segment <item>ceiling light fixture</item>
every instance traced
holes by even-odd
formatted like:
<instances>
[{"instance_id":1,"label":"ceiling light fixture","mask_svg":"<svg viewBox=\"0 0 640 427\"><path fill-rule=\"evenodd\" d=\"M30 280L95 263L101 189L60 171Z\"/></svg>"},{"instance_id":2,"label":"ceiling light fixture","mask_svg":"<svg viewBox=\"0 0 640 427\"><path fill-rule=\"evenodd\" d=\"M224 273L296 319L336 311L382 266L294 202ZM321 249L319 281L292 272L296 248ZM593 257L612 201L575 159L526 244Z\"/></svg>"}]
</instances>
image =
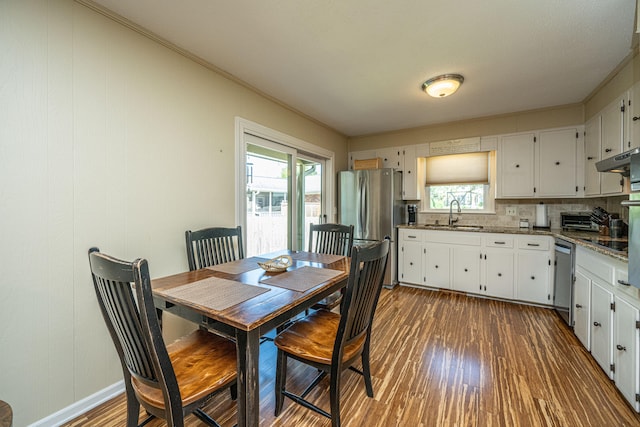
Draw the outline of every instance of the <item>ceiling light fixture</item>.
<instances>
[{"instance_id":1,"label":"ceiling light fixture","mask_svg":"<svg viewBox=\"0 0 640 427\"><path fill-rule=\"evenodd\" d=\"M438 76L429 79L422 84L422 89L431 96L437 98L442 98L450 95L456 92L464 80L463 76L458 74L446 74Z\"/></svg>"}]
</instances>

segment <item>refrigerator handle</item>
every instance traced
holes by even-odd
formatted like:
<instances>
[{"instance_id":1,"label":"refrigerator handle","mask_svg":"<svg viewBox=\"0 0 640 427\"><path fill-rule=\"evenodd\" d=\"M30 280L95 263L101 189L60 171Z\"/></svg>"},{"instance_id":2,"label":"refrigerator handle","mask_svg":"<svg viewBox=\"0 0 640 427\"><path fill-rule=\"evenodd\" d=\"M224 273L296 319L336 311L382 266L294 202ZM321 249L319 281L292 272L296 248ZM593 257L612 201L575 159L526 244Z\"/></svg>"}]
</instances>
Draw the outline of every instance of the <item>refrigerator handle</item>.
<instances>
[{"instance_id":1,"label":"refrigerator handle","mask_svg":"<svg viewBox=\"0 0 640 427\"><path fill-rule=\"evenodd\" d=\"M628 207L633 207L640 206L640 200L625 200L620 203L622 207L623 206Z\"/></svg>"},{"instance_id":2,"label":"refrigerator handle","mask_svg":"<svg viewBox=\"0 0 640 427\"><path fill-rule=\"evenodd\" d=\"M366 193L364 179L362 175L360 175L359 185L360 203L359 216L360 216L359 220L361 231L361 236L366 236L367 232L365 229L367 223L366 219L368 214L367 209L367 197Z\"/></svg>"}]
</instances>

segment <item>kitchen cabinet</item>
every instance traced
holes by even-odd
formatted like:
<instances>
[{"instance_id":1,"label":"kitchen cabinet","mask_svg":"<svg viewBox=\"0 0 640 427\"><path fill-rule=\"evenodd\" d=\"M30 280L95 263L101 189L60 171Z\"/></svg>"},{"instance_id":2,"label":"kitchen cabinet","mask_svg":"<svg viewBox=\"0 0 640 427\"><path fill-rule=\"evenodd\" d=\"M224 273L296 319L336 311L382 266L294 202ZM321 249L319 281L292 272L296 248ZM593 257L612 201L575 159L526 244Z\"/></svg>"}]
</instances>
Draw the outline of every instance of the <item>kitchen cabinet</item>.
<instances>
[{"instance_id":1,"label":"kitchen cabinet","mask_svg":"<svg viewBox=\"0 0 640 427\"><path fill-rule=\"evenodd\" d=\"M499 195L503 198L534 197L534 141L535 135L531 133L514 135L501 136L499 140L498 157L498 189Z\"/></svg>"},{"instance_id":2,"label":"kitchen cabinet","mask_svg":"<svg viewBox=\"0 0 640 427\"><path fill-rule=\"evenodd\" d=\"M621 95L615 100L602 110L600 114L601 118L601 159L609 158L624 151L624 127L625 95ZM619 174L611 173L606 173L601 175L601 194L606 195L621 194L623 191L623 180Z\"/></svg>"},{"instance_id":3,"label":"kitchen cabinet","mask_svg":"<svg viewBox=\"0 0 640 427\"><path fill-rule=\"evenodd\" d=\"M416 151L416 146L408 146L402 148L402 169L403 173L402 192L402 196L403 200L419 200L420 196L420 191L418 181L418 159Z\"/></svg>"},{"instance_id":4,"label":"kitchen cabinet","mask_svg":"<svg viewBox=\"0 0 640 427\"><path fill-rule=\"evenodd\" d=\"M486 236L481 262L485 269L481 274L480 292L493 297L507 299L513 299L514 295L514 274L515 268L514 240L513 236L502 234L491 234Z\"/></svg>"},{"instance_id":5,"label":"kitchen cabinet","mask_svg":"<svg viewBox=\"0 0 640 427\"><path fill-rule=\"evenodd\" d=\"M402 158L402 149L399 147L393 147L389 148L381 149L376 150L376 157L382 158L382 168L393 168L397 170L402 170L403 163Z\"/></svg>"},{"instance_id":6,"label":"kitchen cabinet","mask_svg":"<svg viewBox=\"0 0 640 427\"><path fill-rule=\"evenodd\" d=\"M480 246L457 246L452 248L451 252L452 258L451 266L452 274L452 289L456 291L477 293L480 285Z\"/></svg>"},{"instance_id":7,"label":"kitchen cabinet","mask_svg":"<svg viewBox=\"0 0 640 427\"><path fill-rule=\"evenodd\" d=\"M582 270L578 265L575 272L575 278L573 294L574 304L574 309L573 313L574 319L574 333L586 349L590 351L590 318L591 296L591 281L587 275Z\"/></svg>"},{"instance_id":8,"label":"kitchen cabinet","mask_svg":"<svg viewBox=\"0 0 640 427\"><path fill-rule=\"evenodd\" d=\"M562 196L573 197L578 193L577 154L579 135L577 128L567 128L558 130L542 131L538 133L539 143L539 152L537 166L538 185L537 191L540 196L558 197Z\"/></svg>"},{"instance_id":9,"label":"kitchen cabinet","mask_svg":"<svg viewBox=\"0 0 640 427\"><path fill-rule=\"evenodd\" d=\"M425 254L423 244L423 232L419 230L400 229L398 234L399 236L399 242L398 267L399 265L398 280L401 282L422 285L424 284L423 259Z\"/></svg>"},{"instance_id":10,"label":"kitchen cabinet","mask_svg":"<svg viewBox=\"0 0 640 427\"><path fill-rule=\"evenodd\" d=\"M516 293L515 297L519 300L547 305L551 304L552 262L553 257L552 238L548 236L517 236L517 260Z\"/></svg>"},{"instance_id":11,"label":"kitchen cabinet","mask_svg":"<svg viewBox=\"0 0 640 427\"><path fill-rule=\"evenodd\" d=\"M426 254L424 263L425 269L425 279L424 284L430 286L445 289L451 289L450 266L450 249L447 245L436 243L425 243L425 252Z\"/></svg>"},{"instance_id":12,"label":"kitchen cabinet","mask_svg":"<svg viewBox=\"0 0 640 427\"><path fill-rule=\"evenodd\" d=\"M613 344L614 360L614 380L617 387L623 395L636 411L640 411L640 403L636 397L640 394L639 361L638 359L640 338L639 333L640 311L637 306L637 302L633 303L616 295L615 298L615 306L614 327L615 335Z\"/></svg>"},{"instance_id":13,"label":"kitchen cabinet","mask_svg":"<svg viewBox=\"0 0 640 427\"><path fill-rule=\"evenodd\" d=\"M600 195L600 181L601 173L597 171L595 163L601 160L601 115L596 115L585 123L585 134L584 138L585 144L584 168L585 172L584 196L591 196Z\"/></svg>"},{"instance_id":14,"label":"kitchen cabinet","mask_svg":"<svg viewBox=\"0 0 640 427\"><path fill-rule=\"evenodd\" d=\"M629 91L627 103L626 120L628 132L627 145L626 150L630 149L640 147L640 81L637 81Z\"/></svg>"},{"instance_id":15,"label":"kitchen cabinet","mask_svg":"<svg viewBox=\"0 0 640 427\"><path fill-rule=\"evenodd\" d=\"M591 288L591 354L608 376L613 380L612 365L613 308L613 294L608 286L602 282L596 279L592 279Z\"/></svg>"}]
</instances>

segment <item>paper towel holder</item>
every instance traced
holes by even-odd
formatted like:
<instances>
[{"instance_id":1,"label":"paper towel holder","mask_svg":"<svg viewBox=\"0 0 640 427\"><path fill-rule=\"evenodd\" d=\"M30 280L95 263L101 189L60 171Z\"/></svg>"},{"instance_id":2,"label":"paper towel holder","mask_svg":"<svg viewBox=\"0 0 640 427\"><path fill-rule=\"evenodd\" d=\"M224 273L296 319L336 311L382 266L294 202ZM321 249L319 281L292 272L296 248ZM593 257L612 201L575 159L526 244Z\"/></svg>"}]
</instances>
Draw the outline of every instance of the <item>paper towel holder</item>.
<instances>
[{"instance_id":1,"label":"paper towel holder","mask_svg":"<svg viewBox=\"0 0 640 427\"><path fill-rule=\"evenodd\" d=\"M540 202L536 207L536 221L534 225L533 224L533 229L537 229L550 230L550 220L548 217L548 212L543 202Z\"/></svg>"}]
</instances>

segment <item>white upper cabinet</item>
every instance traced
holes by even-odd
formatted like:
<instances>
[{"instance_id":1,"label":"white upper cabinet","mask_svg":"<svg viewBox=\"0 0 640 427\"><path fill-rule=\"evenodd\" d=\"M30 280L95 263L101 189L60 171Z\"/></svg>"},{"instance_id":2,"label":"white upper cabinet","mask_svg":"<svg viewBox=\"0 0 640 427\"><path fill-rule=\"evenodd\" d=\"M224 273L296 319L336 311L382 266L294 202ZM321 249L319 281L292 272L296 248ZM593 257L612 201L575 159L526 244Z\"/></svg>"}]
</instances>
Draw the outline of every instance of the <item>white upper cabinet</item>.
<instances>
[{"instance_id":1,"label":"white upper cabinet","mask_svg":"<svg viewBox=\"0 0 640 427\"><path fill-rule=\"evenodd\" d=\"M600 156L601 150L600 146L601 138L601 115L596 115L585 123L585 154L584 158L585 180L585 185L584 192L585 196L600 195L600 181L601 173L597 171L595 164L600 160Z\"/></svg>"},{"instance_id":2,"label":"white upper cabinet","mask_svg":"<svg viewBox=\"0 0 640 427\"><path fill-rule=\"evenodd\" d=\"M601 159L606 159L622 152L624 144L624 122L625 96L622 95L615 100L602 110L601 114ZM601 176L601 194L606 195L621 194L623 191L623 181L620 175L615 173L603 173Z\"/></svg>"},{"instance_id":3,"label":"white upper cabinet","mask_svg":"<svg viewBox=\"0 0 640 427\"><path fill-rule=\"evenodd\" d=\"M362 151L350 152L349 155L349 169L352 170L354 169L354 164L355 160L365 160L375 158L377 157L376 152L376 150L364 150Z\"/></svg>"},{"instance_id":4,"label":"white upper cabinet","mask_svg":"<svg viewBox=\"0 0 640 427\"><path fill-rule=\"evenodd\" d=\"M545 196L559 197L560 196L575 196L579 190L577 179L577 161L576 156L579 137L578 131L575 127L566 129L549 131L543 131L539 133L539 160L537 165L538 169L539 185L539 194Z\"/></svg>"},{"instance_id":5,"label":"white upper cabinet","mask_svg":"<svg viewBox=\"0 0 640 427\"><path fill-rule=\"evenodd\" d=\"M628 145L627 149L638 147L640 147L640 81L637 81L629 91L629 97L627 101L627 110L626 114L628 131L629 136L627 144Z\"/></svg>"},{"instance_id":6,"label":"white upper cabinet","mask_svg":"<svg viewBox=\"0 0 640 427\"><path fill-rule=\"evenodd\" d=\"M376 157L382 158L382 168L391 168L402 171L403 164L402 155L402 148L398 147L392 147L388 148L376 150Z\"/></svg>"},{"instance_id":7,"label":"white upper cabinet","mask_svg":"<svg viewBox=\"0 0 640 427\"><path fill-rule=\"evenodd\" d=\"M531 133L517 135L501 136L499 140L498 153L498 193L500 197L507 198L530 197L534 197L534 141L535 135Z\"/></svg>"}]
</instances>

